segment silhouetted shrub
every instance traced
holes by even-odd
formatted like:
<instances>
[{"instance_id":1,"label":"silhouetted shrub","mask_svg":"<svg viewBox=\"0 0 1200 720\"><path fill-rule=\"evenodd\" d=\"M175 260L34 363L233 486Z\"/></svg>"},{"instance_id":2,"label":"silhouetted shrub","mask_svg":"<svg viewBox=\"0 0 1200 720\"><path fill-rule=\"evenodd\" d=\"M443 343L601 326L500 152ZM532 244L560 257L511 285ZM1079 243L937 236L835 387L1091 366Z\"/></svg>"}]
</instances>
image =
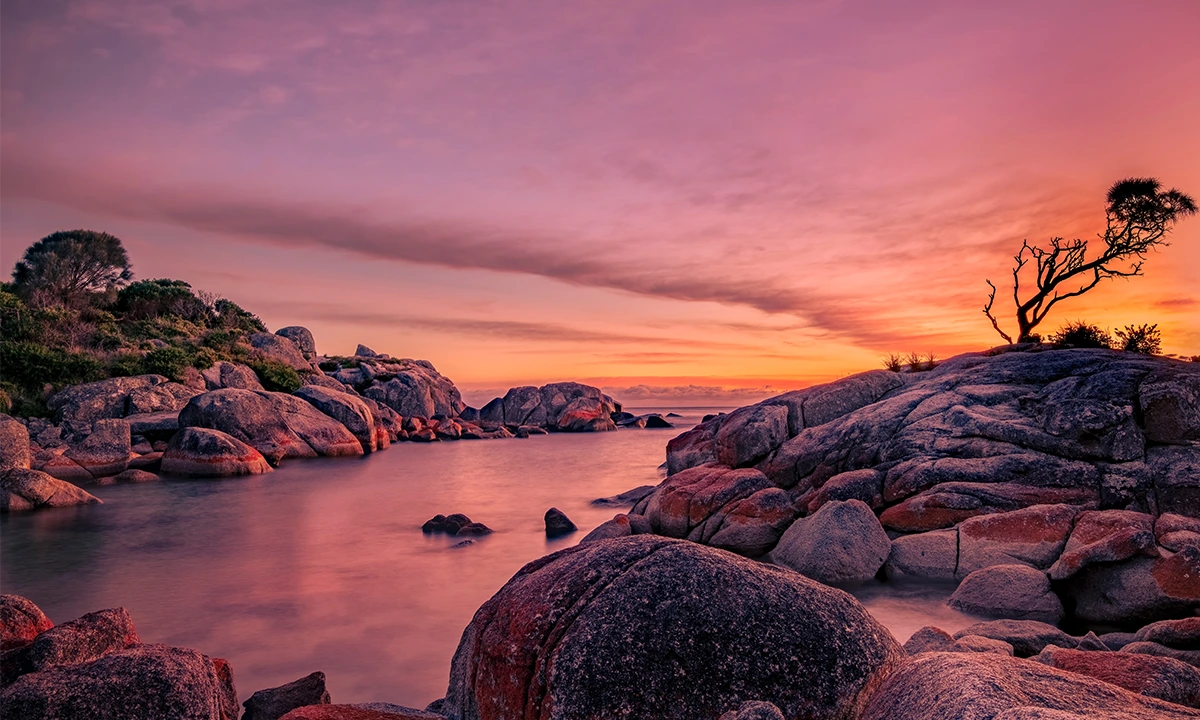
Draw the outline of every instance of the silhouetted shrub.
<instances>
[{"instance_id":1,"label":"silhouetted shrub","mask_svg":"<svg viewBox=\"0 0 1200 720\"><path fill-rule=\"evenodd\" d=\"M1148 325L1143 324L1139 326L1128 325L1123 329L1113 331L1117 338L1117 347L1124 351L1150 355L1160 354L1161 348L1161 335L1156 324Z\"/></svg>"},{"instance_id":2,"label":"silhouetted shrub","mask_svg":"<svg viewBox=\"0 0 1200 720\"><path fill-rule=\"evenodd\" d=\"M1103 348L1107 349L1112 347L1112 340L1109 334L1100 327L1080 321L1076 321L1067 324L1061 328L1051 337L1051 341L1056 344L1076 348Z\"/></svg>"},{"instance_id":3,"label":"silhouetted shrub","mask_svg":"<svg viewBox=\"0 0 1200 720\"><path fill-rule=\"evenodd\" d=\"M900 355L893 353L883 359L883 364L885 368L893 372L900 372L903 367L903 361ZM323 363L321 369L325 369Z\"/></svg>"},{"instance_id":4,"label":"silhouetted shrub","mask_svg":"<svg viewBox=\"0 0 1200 720\"><path fill-rule=\"evenodd\" d=\"M265 390L290 393L294 392L302 386L302 381L296 370L286 364L271 360L258 358L251 360L247 363L256 373Z\"/></svg>"}]
</instances>

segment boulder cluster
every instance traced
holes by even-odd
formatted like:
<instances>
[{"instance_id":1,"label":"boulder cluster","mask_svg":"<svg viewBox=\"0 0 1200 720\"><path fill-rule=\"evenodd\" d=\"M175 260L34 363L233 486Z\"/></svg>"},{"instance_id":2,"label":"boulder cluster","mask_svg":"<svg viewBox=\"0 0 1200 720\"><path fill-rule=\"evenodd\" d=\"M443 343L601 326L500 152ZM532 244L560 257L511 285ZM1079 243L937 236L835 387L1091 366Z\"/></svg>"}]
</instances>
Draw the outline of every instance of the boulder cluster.
<instances>
[{"instance_id":1,"label":"boulder cluster","mask_svg":"<svg viewBox=\"0 0 1200 720\"><path fill-rule=\"evenodd\" d=\"M318 355L311 332L301 326L250 336L250 361L269 361L295 370L304 384L292 393L268 391L250 366L221 360L201 372L189 367L181 383L159 375L120 377L66 388L47 399L53 418L16 419L0 415L0 444L4 466L0 480L0 504L12 511L99 501L74 485L147 482L161 474L197 477L221 477L266 473L287 458L361 455L382 450L397 441L428 442L516 437L553 432L603 431L623 427L669 427L659 415L631 416L595 387L569 382L513 389L480 410L466 406L453 382L424 360L394 359L360 345L354 357L328 358Z\"/></svg>"},{"instance_id":2,"label":"boulder cluster","mask_svg":"<svg viewBox=\"0 0 1200 720\"><path fill-rule=\"evenodd\" d=\"M983 616L1137 626L1159 620L1192 615L1200 605L1200 364L1114 351L1020 346L954 357L929 371L904 374L878 370L778 396L710 419L670 441L667 448L667 479L625 513L598 527L586 540L650 533L684 539L785 565L827 585L906 577L962 582L949 603L958 609Z\"/></svg>"}]
</instances>

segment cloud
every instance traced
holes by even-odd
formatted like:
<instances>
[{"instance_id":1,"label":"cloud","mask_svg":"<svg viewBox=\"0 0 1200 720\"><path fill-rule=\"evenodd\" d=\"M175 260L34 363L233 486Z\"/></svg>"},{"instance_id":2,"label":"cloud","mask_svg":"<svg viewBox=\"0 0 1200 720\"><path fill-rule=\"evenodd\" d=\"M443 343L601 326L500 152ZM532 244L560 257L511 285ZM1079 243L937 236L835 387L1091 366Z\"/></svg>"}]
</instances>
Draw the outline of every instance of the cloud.
<instances>
[{"instance_id":1,"label":"cloud","mask_svg":"<svg viewBox=\"0 0 1200 720\"><path fill-rule=\"evenodd\" d=\"M1172 298L1154 302L1154 307L1173 308L1189 308L1200 304L1200 300L1193 298Z\"/></svg>"},{"instance_id":2,"label":"cloud","mask_svg":"<svg viewBox=\"0 0 1200 720\"><path fill-rule=\"evenodd\" d=\"M650 404L660 404L666 406L690 406L735 407L754 403L779 394L784 391L767 385L756 387L732 387L701 385L694 384L666 386L640 384L631 386L606 386L602 388L604 392L624 404L634 406Z\"/></svg>"}]
</instances>

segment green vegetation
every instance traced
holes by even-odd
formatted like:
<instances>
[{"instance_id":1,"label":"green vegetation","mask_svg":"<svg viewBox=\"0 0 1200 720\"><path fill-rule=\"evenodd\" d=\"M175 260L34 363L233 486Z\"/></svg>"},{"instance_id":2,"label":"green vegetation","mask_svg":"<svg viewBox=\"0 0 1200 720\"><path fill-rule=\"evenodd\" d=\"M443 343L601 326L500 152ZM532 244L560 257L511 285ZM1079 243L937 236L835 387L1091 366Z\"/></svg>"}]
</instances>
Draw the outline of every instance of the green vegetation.
<instances>
[{"instance_id":1,"label":"green vegetation","mask_svg":"<svg viewBox=\"0 0 1200 720\"><path fill-rule=\"evenodd\" d=\"M266 390L280 392L292 393L299 389L303 383L297 371L291 367L278 361L263 359L254 359L247 363L255 372Z\"/></svg>"},{"instance_id":2,"label":"green vegetation","mask_svg":"<svg viewBox=\"0 0 1200 720\"><path fill-rule=\"evenodd\" d=\"M118 237L90 231L54 232L31 246L13 271L13 283L0 283L0 410L23 416L48 415L45 402L49 394L66 386L112 377L154 373L180 381L220 360L247 362L250 352L248 335L267 330L259 318L231 301L193 290L187 282L166 279L132 281L128 257ZM295 390L301 380L294 370L260 362L255 368L267 388Z\"/></svg>"}]
</instances>

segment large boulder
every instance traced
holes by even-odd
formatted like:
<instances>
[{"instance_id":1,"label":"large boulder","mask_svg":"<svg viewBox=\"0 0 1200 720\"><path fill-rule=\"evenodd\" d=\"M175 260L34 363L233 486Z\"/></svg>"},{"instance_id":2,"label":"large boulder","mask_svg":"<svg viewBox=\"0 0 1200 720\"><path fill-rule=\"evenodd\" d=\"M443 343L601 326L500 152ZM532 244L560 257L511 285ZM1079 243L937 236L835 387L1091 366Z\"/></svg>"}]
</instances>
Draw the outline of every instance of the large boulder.
<instances>
[{"instance_id":1,"label":"large boulder","mask_svg":"<svg viewBox=\"0 0 1200 720\"><path fill-rule=\"evenodd\" d=\"M54 507L65 507L88 504L100 504L100 500L77 486L53 477L42 471L19 468L13 468L0 474L0 511L15 511Z\"/></svg>"},{"instance_id":2,"label":"large boulder","mask_svg":"<svg viewBox=\"0 0 1200 720\"><path fill-rule=\"evenodd\" d=\"M68 387L47 399L47 407L55 413L54 419L56 423L73 432L88 430L97 419L120 418L129 414L129 398L133 392L162 385L170 381L161 375L142 375L138 376L114 378Z\"/></svg>"},{"instance_id":3,"label":"large boulder","mask_svg":"<svg viewBox=\"0 0 1200 720\"><path fill-rule=\"evenodd\" d=\"M0 413L0 473L13 468L29 469L31 464L30 438L27 427L10 416Z\"/></svg>"},{"instance_id":4,"label":"large boulder","mask_svg":"<svg viewBox=\"0 0 1200 720\"><path fill-rule=\"evenodd\" d=\"M996 617L1020 620L1035 620L1055 624L1061 621L1064 615L1063 604L1051 589L1050 581L1045 572L1028 566L1015 564L991 566L969 573L947 601L949 606L962 612L989 617Z\"/></svg>"},{"instance_id":5,"label":"large boulder","mask_svg":"<svg viewBox=\"0 0 1200 720\"><path fill-rule=\"evenodd\" d=\"M236 694L227 662L217 658L210 658L194 650L151 644L132 646L106 654L90 662L53 668L23 675L0 692L0 715L8 720L72 720L79 717L94 720L237 720Z\"/></svg>"},{"instance_id":6,"label":"large boulder","mask_svg":"<svg viewBox=\"0 0 1200 720\"><path fill-rule=\"evenodd\" d=\"M1079 507L1063 504L1050 505L1037 505L1010 512L977 516L964 521L958 526L959 550L958 576L963 577L985 567L1018 563L1041 569L1048 569L1061 554L1076 518L1080 512Z\"/></svg>"},{"instance_id":7,"label":"large boulder","mask_svg":"<svg viewBox=\"0 0 1200 720\"><path fill-rule=\"evenodd\" d=\"M717 461L731 467L741 467L753 464L764 458L788 438L788 412L786 407L774 405L758 405L742 408L726 416L716 436Z\"/></svg>"},{"instance_id":8,"label":"large boulder","mask_svg":"<svg viewBox=\"0 0 1200 720\"><path fill-rule=\"evenodd\" d=\"M796 516L791 497L784 491L778 488L767 488L758 491L736 504L731 504L718 530L707 539L705 544L752 557L760 556L773 548Z\"/></svg>"},{"instance_id":9,"label":"large boulder","mask_svg":"<svg viewBox=\"0 0 1200 720\"><path fill-rule=\"evenodd\" d=\"M294 343L306 360L312 361L317 355L315 340L311 332L306 328L302 326L287 326L276 331L276 335L286 338Z\"/></svg>"},{"instance_id":10,"label":"large boulder","mask_svg":"<svg viewBox=\"0 0 1200 720\"><path fill-rule=\"evenodd\" d=\"M131 433L129 421L122 419L101 419L92 424L91 432L80 443L72 445L65 456L90 473L93 478L101 478L115 475L127 469L131 451Z\"/></svg>"},{"instance_id":11,"label":"large boulder","mask_svg":"<svg viewBox=\"0 0 1200 720\"><path fill-rule=\"evenodd\" d=\"M571 400L558 416L551 428L561 432L598 432L615 430L616 426L610 418L611 410L602 400L588 397L578 397Z\"/></svg>"},{"instance_id":12,"label":"large boulder","mask_svg":"<svg viewBox=\"0 0 1200 720\"><path fill-rule=\"evenodd\" d=\"M478 611L464 633L453 660L449 687L441 712L459 720L525 717L714 718L750 699L773 703L788 717L852 718L878 683L904 657L897 642L848 594L814 583L797 574L687 542L646 536L583 544L534 561L520 571Z\"/></svg>"},{"instance_id":13,"label":"large boulder","mask_svg":"<svg viewBox=\"0 0 1200 720\"><path fill-rule=\"evenodd\" d=\"M295 681L277 687L257 691L243 703L245 710L241 720L277 720L297 708L314 705L326 705L331 703L331 697L326 687L326 678L323 672L317 671Z\"/></svg>"},{"instance_id":14,"label":"large boulder","mask_svg":"<svg viewBox=\"0 0 1200 720\"><path fill-rule=\"evenodd\" d=\"M1138 398L1147 438L1156 443L1180 444L1200 440L1200 375L1188 372L1177 366L1165 366L1152 373L1140 385Z\"/></svg>"},{"instance_id":15,"label":"large boulder","mask_svg":"<svg viewBox=\"0 0 1200 720\"><path fill-rule=\"evenodd\" d=\"M1200 604L1200 547L1187 547L1172 555L1156 558L1138 557L1117 563L1102 563L1086 567L1062 584L1064 596L1074 601L1074 615L1086 622L1141 625L1148 622L1190 615Z\"/></svg>"},{"instance_id":16,"label":"large boulder","mask_svg":"<svg viewBox=\"0 0 1200 720\"><path fill-rule=\"evenodd\" d=\"M635 506L634 512L645 516L656 533L669 537L684 538L704 543L723 527L726 517L732 509L755 493L770 487L770 483L762 473L752 469L734 470L720 465L709 465L690 469L670 477L656 488L654 492Z\"/></svg>"},{"instance_id":17,"label":"large boulder","mask_svg":"<svg viewBox=\"0 0 1200 720\"><path fill-rule=\"evenodd\" d=\"M0 654L27 645L39 634L53 627L53 624L35 604L22 596L10 594L0 594Z\"/></svg>"},{"instance_id":18,"label":"large boulder","mask_svg":"<svg viewBox=\"0 0 1200 720\"><path fill-rule=\"evenodd\" d=\"M342 424L360 443L364 452L372 452L386 448L389 444L389 434L368 403L358 396L315 385L305 385L296 391L295 395L312 404L317 410Z\"/></svg>"},{"instance_id":19,"label":"large boulder","mask_svg":"<svg viewBox=\"0 0 1200 720\"><path fill-rule=\"evenodd\" d=\"M249 339L252 348L251 357L263 359L283 364L298 370L312 370L312 364L291 339L278 335L264 332L252 334Z\"/></svg>"},{"instance_id":20,"label":"large boulder","mask_svg":"<svg viewBox=\"0 0 1200 720\"><path fill-rule=\"evenodd\" d=\"M197 477L223 477L266 473L273 469L261 453L245 443L223 432L206 428L188 428L182 430L173 436L166 450L162 455L160 467L162 472L167 474Z\"/></svg>"},{"instance_id":21,"label":"large boulder","mask_svg":"<svg viewBox=\"0 0 1200 720\"><path fill-rule=\"evenodd\" d=\"M1198 713L1182 706L1136 694L1115 685L1082 675L1052 668L1036 662L987 653L923 653L914 657L887 678L871 698L861 716L861 720L1089 720L1168 720L1199 717Z\"/></svg>"},{"instance_id":22,"label":"large boulder","mask_svg":"<svg viewBox=\"0 0 1200 720\"><path fill-rule=\"evenodd\" d=\"M502 410L501 423L517 427L526 425L543 426L547 423L545 409L541 403L541 389L533 385L510 388L503 398L501 406Z\"/></svg>"},{"instance_id":23,"label":"large boulder","mask_svg":"<svg viewBox=\"0 0 1200 720\"><path fill-rule=\"evenodd\" d=\"M1083 512L1077 520L1061 555L1048 572L1053 580L1063 580L1075 574L1088 565L1117 562L1137 556L1158 557L1153 517L1145 513L1117 510Z\"/></svg>"},{"instance_id":24,"label":"large boulder","mask_svg":"<svg viewBox=\"0 0 1200 720\"><path fill-rule=\"evenodd\" d=\"M300 398L282 393L248 391L229 388L202 394L193 399L179 414L180 427L200 427L219 430L253 447L272 463L290 457L299 457L363 455L363 447L344 425L324 414Z\"/></svg>"},{"instance_id":25,"label":"large boulder","mask_svg":"<svg viewBox=\"0 0 1200 720\"><path fill-rule=\"evenodd\" d=\"M13 682L18 676L92 661L105 655L141 643L131 618L125 608L115 608L91 613L41 632L33 641L4 657L2 685L7 685Z\"/></svg>"},{"instance_id":26,"label":"large boulder","mask_svg":"<svg viewBox=\"0 0 1200 720\"><path fill-rule=\"evenodd\" d=\"M1050 646L1034 658L1040 663L1059 669L1092 677L1121 687L1138 694L1194 708L1200 708L1200 670L1185 663L1171 658L1129 653L1074 650Z\"/></svg>"},{"instance_id":27,"label":"large boulder","mask_svg":"<svg viewBox=\"0 0 1200 720\"><path fill-rule=\"evenodd\" d=\"M584 429L615 429L615 424L611 424L611 415L617 409L611 399L604 395L599 388L574 382L561 382L544 385L540 389L541 407L545 413L545 423L548 428L571 430L577 425ZM609 420L607 424L600 428L582 427L593 419ZM586 413L588 417L580 419L580 413ZM562 417L569 412L573 415L568 418Z\"/></svg>"},{"instance_id":28,"label":"large boulder","mask_svg":"<svg viewBox=\"0 0 1200 720\"><path fill-rule=\"evenodd\" d=\"M957 529L949 529L899 536L893 540L885 568L887 576L893 578L906 576L920 578L947 580L955 578L958 561L959 535Z\"/></svg>"},{"instance_id":29,"label":"large boulder","mask_svg":"<svg viewBox=\"0 0 1200 720\"><path fill-rule=\"evenodd\" d=\"M784 533L771 555L773 562L791 568L812 579L829 584L861 582L872 579L888 559L892 544L873 512L866 504L858 500L828 502L811 516L796 521Z\"/></svg>"},{"instance_id":30,"label":"large boulder","mask_svg":"<svg viewBox=\"0 0 1200 720\"><path fill-rule=\"evenodd\" d=\"M218 361L201 373L208 391L226 388L231 388L255 391L261 391L265 389L253 369L245 365L223 361Z\"/></svg>"}]
</instances>

